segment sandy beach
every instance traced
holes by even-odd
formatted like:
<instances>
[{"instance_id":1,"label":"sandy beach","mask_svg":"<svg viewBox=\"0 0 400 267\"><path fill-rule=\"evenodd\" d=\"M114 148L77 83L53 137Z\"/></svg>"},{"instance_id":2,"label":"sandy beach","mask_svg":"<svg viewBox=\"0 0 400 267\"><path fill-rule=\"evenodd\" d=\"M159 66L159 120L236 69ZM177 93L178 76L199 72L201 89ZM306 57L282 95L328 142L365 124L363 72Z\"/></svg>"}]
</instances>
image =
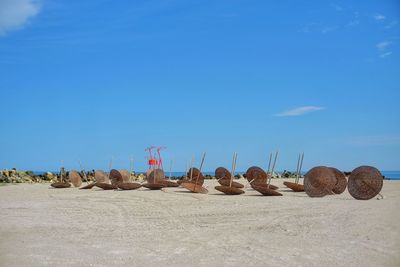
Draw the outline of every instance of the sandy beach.
<instances>
[{"instance_id":1,"label":"sandy beach","mask_svg":"<svg viewBox=\"0 0 400 267\"><path fill-rule=\"evenodd\" d=\"M162 191L151 191L144 189L133 191L116 191L66 189L51 189L49 184L26 184L0 186L0 266L185 266L346 266L400 266L400 213L398 207L400 203L400 181L385 181L382 193L386 197L382 200L357 201L346 192L342 194L320 198L310 198L304 193L293 193L282 185L284 180L274 180L273 183L279 186L283 197L264 197L247 186L245 195L226 196L214 190L215 180L207 180L205 184L210 194L204 195L188 193L183 188L168 188Z\"/></svg>"}]
</instances>

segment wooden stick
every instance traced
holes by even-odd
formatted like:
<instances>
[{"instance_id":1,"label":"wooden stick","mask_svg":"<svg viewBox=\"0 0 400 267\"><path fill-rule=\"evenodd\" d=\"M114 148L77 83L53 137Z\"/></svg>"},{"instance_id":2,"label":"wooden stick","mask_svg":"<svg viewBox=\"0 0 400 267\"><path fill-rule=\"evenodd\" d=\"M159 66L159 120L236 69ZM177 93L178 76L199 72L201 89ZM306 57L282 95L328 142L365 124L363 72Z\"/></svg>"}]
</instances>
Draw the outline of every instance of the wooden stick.
<instances>
[{"instance_id":1,"label":"wooden stick","mask_svg":"<svg viewBox=\"0 0 400 267\"><path fill-rule=\"evenodd\" d=\"M299 177L297 179L296 183L299 183L299 179L301 175L301 172L303 164L304 157L304 153L303 151L301 158L299 170Z\"/></svg>"},{"instance_id":2,"label":"wooden stick","mask_svg":"<svg viewBox=\"0 0 400 267\"><path fill-rule=\"evenodd\" d=\"M113 157L111 157L111 159L109 163L108 179L110 179L110 172L112 167L112 163Z\"/></svg>"},{"instance_id":3,"label":"wooden stick","mask_svg":"<svg viewBox=\"0 0 400 267\"><path fill-rule=\"evenodd\" d=\"M236 151L233 155L232 163L232 167L230 181L230 186L228 187L232 187L232 184L235 172L236 164L237 155Z\"/></svg>"},{"instance_id":4,"label":"wooden stick","mask_svg":"<svg viewBox=\"0 0 400 267\"><path fill-rule=\"evenodd\" d=\"M299 173L299 169L301 157L301 155L299 152L298 158L296 170L295 183L297 183Z\"/></svg>"},{"instance_id":5,"label":"wooden stick","mask_svg":"<svg viewBox=\"0 0 400 267\"><path fill-rule=\"evenodd\" d=\"M129 177L129 181L132 182L132 178L133 166L133 157L131 157L130 160L130 164Z\"/></svg>"},{"instance_id":6,"label":"wooden stick","mask_svg":"<svg viewBox=\"0 0 400 267\"><path fill-rule=\"evenodd\" d=\"M171 180L172 169L173 163L173 159L172 159L170 164L169 175L169 180Z\"/></svg>"},{"instance_id":7,"label":"wooden stick","mask_svg":"<svg viewBox=\"0 0 400 267\"><path fill-rule=\"evenodd\" d=\"M80 160L78 160L78 162L80 166L80 168L83 173L85 179L88 185L89 183L85 170L83 168Z\"/></svg>"},{"instance_id":8,"label":"wooden stick","mask_svg":"<svg viewBox=\"0 0 400 267\"><path fill-rule=\"evenodd\" d=\"M192 180L193 176L193 168L194 160L194 156L192 156L192 158L190 166L190 182Z\"/></svg>"},{"instance_id":9,"label":"wooden stick","mask_svg":"<svg viewBox=\"0 0 400 267\"><path fill-rule=\"evenodd\" d=\"M189 161L186 161L186 167L184 176L183 180L184 178L188 178L187 175L187 174L189 170Z\"/></svg>"},{"instance_id":10,"label":"wooden stick","mask_svg":"<svg viewBox=\"0 0 400 267\"><path fill-rule=\"evenodd\" d=\"M270 169L272 158L272 153L270 153L269 161L267 173L267 180L268 178L268 174L269 176ZM254 183L255 178L253 179L249 182L250 186L252 183L253 181Z\"/></svg>"},{"instance_id":11,"label":"wooden stick","mask_svg":"<svg viewBox=\"0 0 400 267\"><path fill-rule=\"evenodd\" d=\"M269 162L268 166L267 175L270 171L270 169L272 158L272 153L270 153Z\"/></svg>"},{"instance_id":12,"label":"wooden stick","mask_svg":"<svg viewBox=\"0 0 400 267\"><path fill-rule=\"evenodd\" d=\"M268 189L273 175L277 159L279 152L280 151L276 151L276 152L273 165L272 168L271 175L268 182L268 187L267 187Z\"/></svg>"},{"instance_id":13,"label":"wooden stick","mask_svg":"<svg viewBox=\"0 0 400 267\"><path fill-rule=\"evenodd\" d=\"M196 182L194 188L195 188L198 182L199 176L200 178L201 173L205 158L206 154L204 151L202 158L199 170L200 170L200 171L196 179Z\"/></svg>"},{"instance_id":14,"label":"wooden stick","mask_svg":"<svg viewBox=\"0 0 400 267\"><path fill-rule=\"evenodd\" d=\"M204 162L206 154L204 151L202 159L200 166L200 172L201 172Z\"/></svg>"}]
</instances>

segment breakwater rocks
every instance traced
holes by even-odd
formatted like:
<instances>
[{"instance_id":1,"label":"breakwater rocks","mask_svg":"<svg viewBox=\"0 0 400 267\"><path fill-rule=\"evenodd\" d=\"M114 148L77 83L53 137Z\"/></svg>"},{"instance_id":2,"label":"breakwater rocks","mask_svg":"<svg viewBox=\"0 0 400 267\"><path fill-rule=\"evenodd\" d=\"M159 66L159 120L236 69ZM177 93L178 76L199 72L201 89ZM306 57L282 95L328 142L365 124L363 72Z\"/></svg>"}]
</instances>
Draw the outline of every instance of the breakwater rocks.
<instances>
[{"instance_id":1,"label":"breakwater rocks","mask_svg":"<svg viewBox=\"0 0 400 267\"><path fill-rule=\"evenodd\" d=\"M17 170L14 168L10 170L0 170L0 183L52 183L56 182L60 180L60 174L49 172L44 172L40 174L36 174L31 171L25 171ZM83 182L87 182L94 181L94 170L87 172L79 172ZM138 174L132 173L132 177L131 177L133 181L145 181L145 174ZM69 172L66 172L64 178L65 180L69 181L68 176Z\"/></svg>"},{"instance_id":2,"label":"breakwater rocks","mask_svg":"<svg viewBox=\"0 0 400 267\"><path fill-rule=\"evenodd\" d=\"M17 170L14 168L10 170L0 170L0 183L53 183L59 181L60 177L59 173L45 172L38 174L31 171L27 171ZM89 182L95 180L94 175L94 170L83 173L83 171L79 172L83 182ZM144 173L136 173L132 172L131 177L132 181L141 182L145 181L146 177ZM278 173L274 173L274 178L295 178L295 174L290 172L284 171L282 174ZM245 174L235 174L235 179L245 178ZM174 180L179 180L184 178L184 176L172 176L171 179ZM207 174L203 176L206 179L215 179L215 176ZM65 178L68 182L68 172L67 170Z\"/></svg>"},{"instance_id":3,"label":"breakwater rocks","mask_svg":"<svg viewBox=\"0 0 400 267\"><path fill-rule=\"evenodd\" d=\"M51 172L44 172L40 174L36 174L32 171L27 171L17 170L14 168L10 170L0 170L0 183L52 183L60 181L60 174ZM94 170L86 172L81 171L79 173L83 182L88 182L95 181ZM146 175L143 173L139 173L131 172L131 180L138 182L144 182L146 179ZM184 178L183 176L172 176L171 179L178 180ZM215 177L206 174L205 179L214 179ZM64 178L67 181L69 181L68 176L69 172L67 171Z\"/></svg>"},{"instance_id":4,"label":"breakwater rocks","mask_svg":"<svg viewBox=\"0 0 400 267\"><path fill-rule=\"evenodd\" d=\"M4 170L0 171L0 183L25 183L40 182L42 179L34 174L33 172L29 171L17 171L16 169L13 169L9 170Z\"/></svg>"}]
</instances>

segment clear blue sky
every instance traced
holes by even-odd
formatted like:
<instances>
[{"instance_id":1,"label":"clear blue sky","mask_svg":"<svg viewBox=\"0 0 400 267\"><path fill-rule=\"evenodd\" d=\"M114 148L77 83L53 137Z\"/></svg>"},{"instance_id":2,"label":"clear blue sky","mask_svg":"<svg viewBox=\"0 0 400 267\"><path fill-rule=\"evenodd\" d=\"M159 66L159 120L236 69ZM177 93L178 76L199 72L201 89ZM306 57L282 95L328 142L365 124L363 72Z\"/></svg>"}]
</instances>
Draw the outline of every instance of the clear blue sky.
<instances>
[{"instance_id":1,"label":"clear blue sky","mask_svg":"<svg viewBox=\"0 0 400 267\"><path fill-rule=\"evenodd\" d=\"M165 163L174 158L174 171L183 170L187 160L195 155L198 164L202 151L207 151L205 170L210 171L221 165L229 167L233 151L239 153L237 170L245 170L252 165L266 166L269 152L279 149L278 169L295 169L298 151L305 151L305 169L318 165L327 165L349 170L362 164L371 164L383 170L400 170L400 3L396 1L291 1L217 0L197 1L175 0L168 1L54 0L0 0L0 168L16 168L38 170L57 170L62 159L67 168L79 168L76 160L81 159L86 168L108 168L109 159L114 155L114 168L129 168L129 158L133 155L136 170L146 170L145 148L150 145L167 145L164 155Z\"/></svg>"}]
</instances>

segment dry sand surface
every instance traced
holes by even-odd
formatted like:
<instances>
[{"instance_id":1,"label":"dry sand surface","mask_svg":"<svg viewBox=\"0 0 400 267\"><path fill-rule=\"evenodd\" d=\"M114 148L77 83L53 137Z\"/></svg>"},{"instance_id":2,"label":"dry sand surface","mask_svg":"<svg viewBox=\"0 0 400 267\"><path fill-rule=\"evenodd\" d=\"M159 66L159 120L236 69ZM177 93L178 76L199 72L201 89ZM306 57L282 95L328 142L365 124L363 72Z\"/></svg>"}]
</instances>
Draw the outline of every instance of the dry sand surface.
<instances>
[{"instance_id":1,"label":"dry sand surface","mask_svg":"<svg viewBox=\"0 0 400 267\"><path fill-rule=\"evenodd\" d=\"M169 188L162 191L150 191L146 189L131 191L105 191L95 188L91 190L65 189L51 189L48 184L24 184L0 186L0 266L192 266L400 266L400 181L385 181L382 192L386 198L382 200L357 201L346 192L341 195L310 199L305 193L292 193L281 184L285 180L273 181L285 196L279 197L264 197L247 187L245 195L225 196L214 190L215 181L206 181L206 185L210 191L208 195L191 194L180 188Z\"/></svg>"}]
</instances>

